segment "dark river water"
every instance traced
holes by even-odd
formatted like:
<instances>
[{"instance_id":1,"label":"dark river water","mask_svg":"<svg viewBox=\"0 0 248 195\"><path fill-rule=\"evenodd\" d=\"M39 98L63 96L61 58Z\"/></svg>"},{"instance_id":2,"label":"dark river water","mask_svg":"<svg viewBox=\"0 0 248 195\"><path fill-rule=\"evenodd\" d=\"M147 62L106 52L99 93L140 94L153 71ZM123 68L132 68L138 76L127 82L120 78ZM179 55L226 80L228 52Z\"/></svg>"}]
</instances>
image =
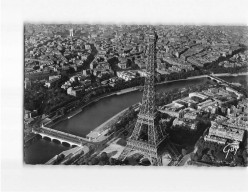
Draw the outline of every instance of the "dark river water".
<instances>
[{"instance_id":1,"label":"dark river water","mask_svg":"<svg viewBox=\"0 0 248 195\"><path fill-rule=\"evenodd\" d=\"M56 155L66 150L71 149L61 144L60 144L45 140L46 139L40 139L36 141L35 140L33 144L28 147L24 149L24 160L26 164L43 164L45 163Z\"/></svg>"},{"instance_id":2,"label":"dark river water","mask_svg":"<svg viewBox=\"0 0 248 195\"><path fill-rule=\"evenodd\" d=\"M86 107L83 111L71 118L66 120L62 121L54 126L53 128L61 131L68 132L72 134L81 136L85 136L92 130L122 110L136 103L141 101L142 97L142 92L138 91L134 91L126 94L111 96L100 100ZM26 163L31 164L42 164L46 162L51 158L57 154L70 148L59 144L40 139L24 150L25 154L24 159ZM200 78L200 79L177 81L170 83L158 85L156 88L158 92L159 91L169 90L175 88L181 88L202 83L207 79L205 78ZM243 86L247 87L247 76L243 76L233 77L227 76L221 78L229 82L233 82L242 84Z\"/></svg>"}]
</instances>

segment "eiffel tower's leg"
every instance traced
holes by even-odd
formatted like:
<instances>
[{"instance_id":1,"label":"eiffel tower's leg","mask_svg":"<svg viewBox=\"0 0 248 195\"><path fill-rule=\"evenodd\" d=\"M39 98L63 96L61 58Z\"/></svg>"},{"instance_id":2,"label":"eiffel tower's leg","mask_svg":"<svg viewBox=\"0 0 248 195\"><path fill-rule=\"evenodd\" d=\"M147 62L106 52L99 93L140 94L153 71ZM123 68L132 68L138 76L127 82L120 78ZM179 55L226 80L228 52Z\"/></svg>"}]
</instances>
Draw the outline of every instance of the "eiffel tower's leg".
<instances>
[{"instance_id":1,"label":"eiffel tower's leg","mask_svg":"<svg viewBox=\"0 0 248 195\"><path fill-rule=\"evenodd\" d=\"M142 120L138 118L137 123L136 121L135 127L131 136L131 138L137 140L140 134L140 132L142 124L139 120Z\"/></svg>"},{"instance_id":2,"label":"eiffel tower's leg","mask_svg":"<svg viewBox=\"0 0 248 195\"><path fill-rule=\"evenodd\" d=\"M156 137L155 139L156 134L155 136L154 125L153 124L149 124L148 127L148 143L155 145Z\"/></svg>"}]
</instances>

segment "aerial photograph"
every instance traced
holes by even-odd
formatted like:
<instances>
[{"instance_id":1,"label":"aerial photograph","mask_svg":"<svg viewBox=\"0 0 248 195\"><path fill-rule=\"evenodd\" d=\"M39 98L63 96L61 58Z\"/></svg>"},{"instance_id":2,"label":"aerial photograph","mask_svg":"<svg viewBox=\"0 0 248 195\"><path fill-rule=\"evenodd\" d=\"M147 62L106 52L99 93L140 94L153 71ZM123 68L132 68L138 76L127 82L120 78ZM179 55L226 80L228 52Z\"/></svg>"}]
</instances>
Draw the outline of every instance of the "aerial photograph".
<instances>
[{"instance_id":1,"label":"aerial photograph","mask_svg":"<svg viewBox=\"0 0 248 195\"><path fill-rule=\"evenodd\" d=\"M196 25L140 24L40 23L34 23L24 22L23 27L23 159L24 165L69 165L146 166L213 167L247 167L248 153L247 133L248 125L248 27L239 25Z\"/></svg>"}]
</instances>

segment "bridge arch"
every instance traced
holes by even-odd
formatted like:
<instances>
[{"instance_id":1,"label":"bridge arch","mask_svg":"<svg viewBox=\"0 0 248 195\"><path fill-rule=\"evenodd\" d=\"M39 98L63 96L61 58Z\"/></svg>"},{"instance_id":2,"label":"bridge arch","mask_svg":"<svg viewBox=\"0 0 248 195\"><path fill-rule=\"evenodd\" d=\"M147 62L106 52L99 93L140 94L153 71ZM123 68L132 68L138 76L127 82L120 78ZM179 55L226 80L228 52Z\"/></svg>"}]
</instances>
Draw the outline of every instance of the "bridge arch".
<instances>
[{"instance_id":1,"label":"bridge arch","mask_svg":"<svg viewBox=\"0 0 248 195\"><path fill-rule=\"evenodd\" d=\"M71 144L69 142L63 141L62 140L62 145L71 147Z\"/></svg>"},{"instance_id":2,"label":"bridge arch","mask_svg":"<svg viewBox=\"0 0 248 195\"><path fill-rule=\"evenodd\" d=\"M42 139L44 137L42 135L38 134L36 134L36 135L38 139Z\"/></svg>"},{"instance_id":3,"label":"bridge arch","mask_svg":"<svg viewBox=\"0 0 248 195\"><path fill-rule=\"evenodd\" d=\"M49 141L53 141L52 140L51 138L47 136L46 136L41 137L45 140Z\"/></svg>"},{"instance_id":4,"label":"bridge arch","mask_svg":"<svg viewBox=\"0 0 248 195\"><path fill-rule=\"evenodd\" d=\"M55 143L61 144L61 141L55 138L54 138L51 140Z\"/></svg>"}]
</instances>

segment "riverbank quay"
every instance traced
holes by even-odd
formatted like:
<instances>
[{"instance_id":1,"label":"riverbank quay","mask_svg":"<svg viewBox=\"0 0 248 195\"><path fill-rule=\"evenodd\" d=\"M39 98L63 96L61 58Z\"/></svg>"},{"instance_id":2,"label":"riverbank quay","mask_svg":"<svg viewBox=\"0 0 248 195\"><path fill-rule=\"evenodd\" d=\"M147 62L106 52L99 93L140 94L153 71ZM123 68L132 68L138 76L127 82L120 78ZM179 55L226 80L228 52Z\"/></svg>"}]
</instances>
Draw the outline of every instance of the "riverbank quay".
<instances>
[{"instance_id":1,"label":"riverbank quay","mask_svg":"<svg viewBox=\"0 0 248 195\"><path fill-rule=\"evenodd\" d=\"M243 76L248 75L248 72L243 72L239 73L232 73L234 74L230 73L223 73L215 74L211 74L214 76L221 76L219 77L224 76Z\"/></svg>"},{"instance_id":2,"label":"riverbank quay","mask_svg":"<svg viewBox=\"0 0 248 195\"><path fill-rule=\"evenodd\" d=\"M99 126L97 127L93 130L86 136L87 138L88 139L94 142L100 142L108 138L109 137L105 135L108 133L109 129L113 124L118 122L120 117L124 115L128 109L127 107L126 109L125 109L118 113L114 116L109 119Z\"/></svg>"},{"instance_id":3,"label":"riverbank quay","mask_svg":"<svg viewBox=\"0 0 248 195\"><path fill-rule=\"evenodd\" d=\"M119 95L131 92L135 91L140 89L140 87L133 87L125 89L124 89L118 92L116 92L116 95Z\"/></svg>"}]
</instances>

